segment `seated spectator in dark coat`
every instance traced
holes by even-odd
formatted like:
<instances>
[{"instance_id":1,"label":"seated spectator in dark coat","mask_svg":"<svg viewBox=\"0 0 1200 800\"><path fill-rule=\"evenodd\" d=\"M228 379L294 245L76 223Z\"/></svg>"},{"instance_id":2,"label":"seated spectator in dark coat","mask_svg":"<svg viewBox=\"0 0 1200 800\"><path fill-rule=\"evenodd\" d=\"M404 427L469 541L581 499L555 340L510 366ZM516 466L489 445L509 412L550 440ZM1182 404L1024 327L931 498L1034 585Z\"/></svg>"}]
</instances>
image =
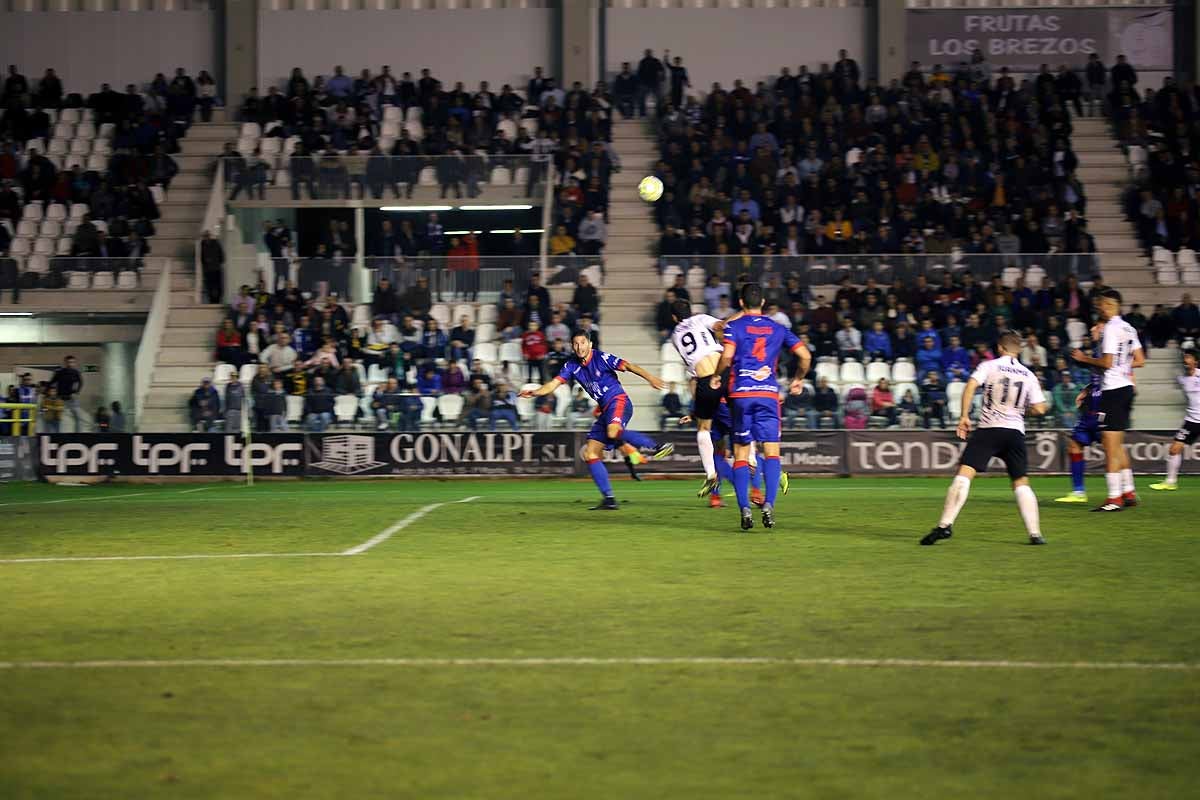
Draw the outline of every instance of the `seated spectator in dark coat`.
<instances>
[{"instance_id":1,"label":"seated spectator in dark coat","mask_svg":"<svg viewBox=\"0 0 1200 800\"><path fill-rule=\"evenodd\" d=\"M387 278L383 278L375 288L372 298L371 307L372 315L376 317L382 317L395 322L401 311L400 300L390 282Z\"/></svg>"},{"instance_id":2,"label":"seated spectator in dark coat","mask_svg":"<svg viewBox=\"0 0 1200 800\"><path fill-rule=\"evenodd\" d=\"M417 278L416 282L405 292L400 301L401 306L407 314L423 319L427 317L433 302L427 279L423 276Z\"/></svg>"},{"instance_id":3,"label":"seated spectator in dark coat","mask_svg":"<svg viewBox=\"0 0 1200 800\"><path fill-rule=\"evenodd\" d=\"M827 379L821 377L818 382L813 400L813 410L815 414L813 428L820 428L827 419L830 423L830 427L835 428L839 426L838 412L839 404L837 393L828 383Z\"/></svg>"},{"instance_id":4,"label":"seated spectator in dark coat","mask_svg":"<svg viewBox=\"0 0 1200 800\"><path fill-rule=\"evenodd\" d=\"M213 385L210 378L206 377L201 380L201 385L193 393L189 401L189 408L191 423L194 431L207 432L212 428L220 417L221 407L219 394Z\"/></svg>"},{"instance_id":5,"label":"seated spectator in dark coat","mask_svg":"<svg viewBox=\"0 0 1200 800\"><path fill-rule=\"evenodd\" d=\"M1171 318L1175 328L1175 334L1181 340L1189 338L1196 339L1200 334L1200 309L1192 300L1192 296L1188 293L1183 293L1181 304L1171 312Z\"/></svg>"},{"instance_id":6,"label":"seated spectator in dark coat","mask_svg":"<svg viewBox=\"0 0 1200 800\"><path fill-rule=\"evenodd\" d=\"M666 429L668 421L674 420L677 424L679 418L684 414L682 402L677 391L677 384L673 383L669 384L667 392L662 396L661 403L663 411L660 418L662 428Z\"/></svg>"}]
</instances>

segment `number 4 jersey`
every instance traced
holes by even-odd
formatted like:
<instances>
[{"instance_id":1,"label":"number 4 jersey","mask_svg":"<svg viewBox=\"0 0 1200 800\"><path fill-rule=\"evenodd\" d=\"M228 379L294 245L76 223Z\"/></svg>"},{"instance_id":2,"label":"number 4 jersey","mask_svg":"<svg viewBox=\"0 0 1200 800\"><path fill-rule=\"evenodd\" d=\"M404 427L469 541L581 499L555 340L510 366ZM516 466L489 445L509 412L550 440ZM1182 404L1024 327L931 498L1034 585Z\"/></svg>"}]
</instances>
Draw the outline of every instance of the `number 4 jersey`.
<instances>
[{"instance_id":1,"label":"number 4 jersey","mask_svg":"<svg viewBox=\"0 0 1200 800\"><path fill-rule=\"evenodd\" d=\"M1025 412L1028 404L1045 403L1045 396L1036 376L1028 369L1011 356L1004 356L982 362L971 376L980 386L979 390L982 401L978 428L1007 428L1025 433Z\"/></svg>"},{"instance_id":2,"label":"number 4 jersey","mask_svg":"<svg viewBox=\"0 0 1200 800\"><path fill-rule=\"evenodd\" d=\"M697 377L696 365L713 354L720 354L723 349L712 332L712 327L718 323L717 318L704 314L696 314L678 323L673 330L672 337L673 345L686 363L689 377Z\"/></svg>"},{"instance_id":3,"label":"number 4 jersey","mask_svg":"<svg viewBox=\"0 0 1200 800\"><path fill-rule=\"evenodd\" d=\"M779 398L779 386L775 378L776 363L781 352L785 348L794 352L804 348L803 343L787 328L762 315L750 314L729 322L724 329L725 348L732 356L729 398L758 397Z\"/></svg>"}]
</instances>

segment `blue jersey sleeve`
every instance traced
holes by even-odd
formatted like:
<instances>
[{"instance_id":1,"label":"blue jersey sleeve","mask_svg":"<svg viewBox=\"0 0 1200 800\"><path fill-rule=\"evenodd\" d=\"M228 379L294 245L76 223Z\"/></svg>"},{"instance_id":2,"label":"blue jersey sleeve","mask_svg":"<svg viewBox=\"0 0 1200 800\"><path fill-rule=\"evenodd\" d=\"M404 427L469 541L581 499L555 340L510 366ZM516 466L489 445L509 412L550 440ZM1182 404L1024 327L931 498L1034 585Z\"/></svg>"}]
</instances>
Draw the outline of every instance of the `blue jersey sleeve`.
<instances>
[{"instance_id":1,"label":"blue jersey sleeve","mask_svg":"<svg viewBox=\"0 0 1200 800\"><path fill-rule=\"evenodd\" d=\"M801 344L800 339L788 328L780 325L784 333L783 340L785 350L791 351Z\"/></svg>"},{"instance_id":2,"label":"blue jersey sleeve","mask_svg":"<svg viewBox=\"0 0 1200 800\"><path fill-rule=\"evenodd\" d=\"M576 378L576 374L579 366L578 362L572 360L568 360L561 369L556 378L564 384L569 385Z\"/></svg>"},{"instance_id":3,"label":"blue jersey sleeve","mask_svg":"<svg viewBox=\"0 0 1200 800\"><path fill-rule=\"evenodd\" d=\"M607 367L614 372L619 372L625 366L625 361L617 356L601 351L596 351L597 358Z\"/></svg>"}]
</instances>

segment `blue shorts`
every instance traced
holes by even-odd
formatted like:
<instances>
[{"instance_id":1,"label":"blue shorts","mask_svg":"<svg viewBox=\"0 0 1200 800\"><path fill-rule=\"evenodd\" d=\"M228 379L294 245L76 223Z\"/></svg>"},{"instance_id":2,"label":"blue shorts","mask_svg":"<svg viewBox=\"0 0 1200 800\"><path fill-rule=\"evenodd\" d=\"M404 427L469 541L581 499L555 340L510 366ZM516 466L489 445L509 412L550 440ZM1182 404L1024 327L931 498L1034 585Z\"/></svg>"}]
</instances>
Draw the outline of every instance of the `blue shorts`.
<instances>
[{"instance_id":1,"label":"blue shorts","mask_svg":"<svg viewBox=\"0 0 1200 800\"><path fill-rule=\"evenodd\" d=\"M777 443L781 441L780 405L777 397L741 397L729 399L733 426L733 443L744 445L752 442L767 443Z\"/></svg>"},{"instance_id":2,"label":"blue shorts","mask_svg":"<svg viewBox=\"0 0 1200 800\"><path fill-rule=\"evenodd\" d=\"M1092 445L1100 441L1100 433L1099 417L1092 413L1084 413L1079 418L1070 435L1071 439L1082 446Z\"/></svg>"},{"instance_id":3,"label":"blue shorts","mask_svg":"<svg viewBox=\"0 0 1200 800\"><path fill-rule=\"evenodd\" d=\"M710 433L712 441L715 445L722 446L726 437L731 437L734 429L733 427L732 416L728 403L719 403L713 417Z\"/></svg>"},{"instance_id":4,"label":"blue shorts","mask_svg":"<svg viewBox=\"0 0 1200 800\"><path fill-rule=\"evenodd\" d=\"M599 415L591 427L587 436L588 439L605 443L608 448L615 446L615 442L609 439L606 428L613 422L619 422L623 431L627 426L633 414L633 406L627 394L620 394L610 400L601 410Z\"/></svg>"}]
</instances>

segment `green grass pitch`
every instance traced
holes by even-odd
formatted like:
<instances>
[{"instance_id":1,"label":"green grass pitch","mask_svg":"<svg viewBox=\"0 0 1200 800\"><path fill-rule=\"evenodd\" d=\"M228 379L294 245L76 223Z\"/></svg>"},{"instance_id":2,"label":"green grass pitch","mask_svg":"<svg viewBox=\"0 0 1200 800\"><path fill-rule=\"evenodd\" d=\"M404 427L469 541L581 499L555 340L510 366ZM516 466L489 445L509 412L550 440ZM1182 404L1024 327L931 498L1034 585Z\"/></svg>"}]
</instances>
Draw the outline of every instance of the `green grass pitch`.
<instances>
[{"instance_id":1,"label":"green grass pitch","mask_svg":"<svg viewBox=\"0 0 1200 800\"><path fill-rule=\"evenodd\" d=\"M1143 506L1123 514L1100 515L1050 502L1067 489L1067 478L1035 479L1048 547L1029 548L1005 480L977 480L952 540L927 549L916 544L938 517L947 479L794 480L774 532L737 533L735 510L711 511L693 497L697 482L617 480L620 513L587 513L596 493L589 483L566 480L334 482L81 487L0 486L0 797L5 798L909 798L1161 798L1190 796L1200 775L1200 531L1195 521L1200 481L1185 478L1178 493L1143 492ZM477 501L434 508L361 555L275 557L271 554L343 553L429 505L470 497ZM18 562L20 558L238 555L263 557ZM811 659L912 659L920 664L824 664ZM1111 662L1184 665L1174 669L1097 667ZM631 664L637 657L681 660ZM971 666L930 662L1006 662Z\"/></svg>"}]
</instances>

